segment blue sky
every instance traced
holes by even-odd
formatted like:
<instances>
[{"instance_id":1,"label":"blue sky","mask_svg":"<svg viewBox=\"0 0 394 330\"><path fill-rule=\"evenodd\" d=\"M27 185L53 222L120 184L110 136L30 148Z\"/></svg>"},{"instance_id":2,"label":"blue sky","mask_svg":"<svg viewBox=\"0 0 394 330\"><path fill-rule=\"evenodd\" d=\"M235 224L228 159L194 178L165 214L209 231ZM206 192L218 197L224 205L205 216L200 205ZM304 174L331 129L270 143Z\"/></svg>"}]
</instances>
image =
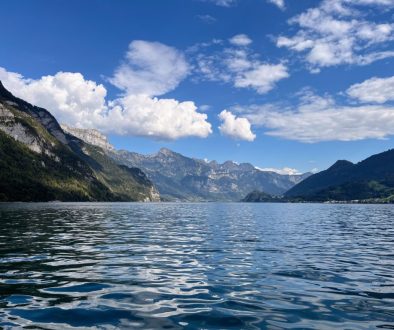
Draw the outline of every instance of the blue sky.
<instances>
[{"instance_id":1,"label":"blue sky","mask_svg":"<svg viewBox=\"0 0 394 330\"><path fill-rule=\"evenodd\" d=\"M97 128L106 133L116 147L144 153L152 153L164 146L192 157L252 163L262 168L293 168L303 172L316 168L325 169L338 159L359 160L392 147L394 131L394 1L390 0L178 0L136 0L132 1L108 0L63 1L57 0L7 0L1 2L2 22L2 39L0 51L0 80L15 94L49 110L62 122L81 127Z\"/></svg>"}]
</instances>

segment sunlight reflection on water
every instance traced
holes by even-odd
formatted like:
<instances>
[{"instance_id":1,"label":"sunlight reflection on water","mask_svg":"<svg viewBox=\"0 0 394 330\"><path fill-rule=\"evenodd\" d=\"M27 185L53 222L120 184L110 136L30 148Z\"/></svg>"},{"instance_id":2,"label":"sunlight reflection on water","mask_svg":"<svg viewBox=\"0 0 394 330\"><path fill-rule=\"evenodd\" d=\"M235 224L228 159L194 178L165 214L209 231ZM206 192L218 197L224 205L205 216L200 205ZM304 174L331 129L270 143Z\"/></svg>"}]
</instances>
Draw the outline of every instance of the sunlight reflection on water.
<instances>
[{"instance_id":1,"label":"sunlight reflection on water","mask_svg":"<svg viewBox=\"0 0 394 330\"><path fill-rule=\"evenodd\" d=\"M394 207L387 205L262 204L220 204L214 203L196 204L56 203L50 204L0 204L0 288L0 327L7 328L34 326L52 329L82 327L114 328L221 329L238 328L258 329L303 328L318 329L346 328L353 329L394 328Z\"/></svg>"}]
</instances>

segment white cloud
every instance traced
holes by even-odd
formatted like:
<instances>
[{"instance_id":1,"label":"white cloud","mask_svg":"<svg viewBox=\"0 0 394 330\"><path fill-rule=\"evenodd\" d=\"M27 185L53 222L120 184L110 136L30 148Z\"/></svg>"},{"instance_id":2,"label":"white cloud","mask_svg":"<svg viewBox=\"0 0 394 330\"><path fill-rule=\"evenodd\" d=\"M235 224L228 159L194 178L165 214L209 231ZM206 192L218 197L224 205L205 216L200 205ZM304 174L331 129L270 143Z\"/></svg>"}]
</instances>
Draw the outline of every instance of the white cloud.
<instances>
[{"instance_id":1,"label":"white cloud","mask_svg":"<svg viewBox=\"0 0 394 330\"><path fill-rule=\"evenodd\" d=\"M252 42L252 40L245 34L238 34L229 39L230 43L236 46L247 46L251 44Z\"/></svg>"},{"instance_id":2,"label":"white cloud","mask_svg":"<svg viewBox=\"0 0 394 330\"><path fill-rule=\"evenodd\" d=\"M203 22L207 24L211 24L216 22L216 18L208 14L203 14L205 15L197 15L197 18L201 20Z\"/></svg>"},{"instance_id":3,"label":"white cloud","mask_svg":"<svg viewBox=\"0 0 394 330\"><path fill-rule=\"evenodd\" d=\"M234 85L237 87L249 87L255 89L259 94L263 94L273 89L276 83L277 82L285 78L289 77L286 67L282 64L273 65L269 64L260 64L250 70L246 71L239 74L235 79Z\"/></svg>"},{"instance_id":4,"label":"white cloud","mask_svg":"<svg viewBox=\"0 0 394 330\"><path fill-rule=\"evenodd\" d=\"M303 97L299 105L295 107L283 106L271 104L260 106L253 106L242 108L234 108L234 110L239 112L250 121L253 125L265 127L267 135L308 143L312 143L324 141L351 141L367 139L382 139L394 134L394 107L386 106L374 106L370 105L362 106L347 106L337 105L333 99L329 97L322 97L314 95L308 95Z\"/></svg>"},{"instance_id":5,"label":"white cloud","mask_svg":"<svg viewBox=\"0 0 394 330\"><path fill-rule=\"evenodd\" d=\"M207 120L207 114L199 113L193 102L181 102L171 99L160 99L142 94L128 94L112 101L106 101L106 90L104 86L85 79L80 73L60 72L53 76L46 76L36 80L25 78L19 74L0 69L0 77L5 87L17 96L39 106L46 108L62 123L82 128L96 128L108 133L132 136L144 136L159 139L175 139L193 136L205 138L212 132L211 125Z\"/></svg>"},{"instance_id":6,"label":"white cloud","mask_svg":"<svg viewBox=\"0 0 394 330\"><path fill-rule=\"evenodd\" d=\"M391 0L342 0L346 3L350 3L356 5L376 5L385 6L394 7L394 2Z\"/></svg>"},{"instance_id":7,"label":"white cloud","mask_svg":"<svg viewBox=\"0 0 394 330\"><path fill-rule=\"evenodd\" d=\"M219 127L220 132L224 135L230 137L234 139L239 140L253 141L257 137L251 130L251 125L247 118L238 118L229 111L224 110L218 115L222 123Z\"/></svg>"},{"instance_id":8,"label":"white cloud","mask_svg":"<svg viewBox=\"0 0 394 330\"><path fill-rule=\"evenodd\" d=\"M222 68L227 71L228 74L246 72L244 71L250 70L253 66L258 64L257 62L253 62L250 55L248 50L244 49L240 49L228 48L223 51L221 55L222 55L221 63L226 67ZM215 61L219 61L218 57Z\"/></svg>"},{"instance_id":9,"label":"white cloud","mask_svg":"<svg viewBox=\"0 0 394 330\"><path fill-rule=\"evenodd\" d=\"M286 66L282 63L276 64L260 61L257 54L251 52L249 48L228 47L219 51L205 52L201 52L196 55L195 72L203 79L228 83L232 83L237 88L248 88L253 89L260 94L264 94L273 89L280 80L287 78L289 74Z\"/></svg>"},{"instance_id":10,"label":"white cloud","mask_svg":"<svg viewBox=\"0 0 394 330\"><path fill-rule=\"evenodd\" d=\"M92 116L104 114L107 108L105 99L107 92L104 86L89 80L85 80L81 73L59 72L53 76L48 75L36 80L28 79L17 73L7 71L3 68L0 68L0 79L4 84L4 86L17 96L33 104L47 109L61 122L80 127L87 126L93 127Z\"/></svg>"},{"instance_id":11,"label":"white cloud","mask_svg":"<svg viewBox=\"0 0 394 330\"><path fill-rule=\"evenodd\" d=\"M207 115L202 113L198 113L194 102L182 102L172 99L164 99L152 98L142 94L138 95L129 95L111 102L111 109L102 128L98 122L98 127L105 131L109 130L108 123L112 127L116 127L116 133L123 135L133 135L157 138L160 139L177 139L182 137L195 136L203 138L207 137L212 131L211 126L207 121Z\"/></svg>"},{"instance_id":12,"label":"white cloud","mask_svg":"<svg viewBox=\"0 0 394 330\"><path fill-rule=\"evenodd\" d=\"M283 0L269 0L267 1L275 5L282 10L286 9L285 8L285 1Z\"/></svg>"},{"instance_id":13,"label":"white cloud","mask_svg":"<svg viewBox=\"0 0 394 330\"><path fill-rule=\"evenodd\" d=\"M274 172L283 175L298 175L303 174L297 170L293 168L285 167L281 169L275 168L262 168L256 167L256 169L257 169L264 172Z\"/></svg>"},{"instance_id":14,"label":"white cloud","mask_svg":"<svg viewBox=\"0 0 394 330\"><path fill-rule=\"evenodd\" d=\"M227 7L229 7L236 4L237 2L237 0L201 0L204 1L208 1L213 3L218 6Z\"/></svg>"},{"instance_id":15,"label":"white cloud","mask_svg":"<svg viewBox=\"0 0 394 330\"><path fill-rule=\"evenodd\" d=\"M388 101L394 101L394 76L386 78L379 78L375 77L367 80L361 83L352 85L347 91L347 94L351 97L357 99L362 102L367 103L369 102L384 103Z\"/></svg>"},{"instance_id":16,"label":"white cloud","mask_svg":"<svg viewBox=\"0 0 394 330\"><path fill-rule=\"evenodd\" d=\"M210 109L211 111L212 106L207 104L204 104L199 106L200 111L205 112L209 111Z\"/></svg>"},{"instance_id":17,"label":"white cloud","mask_svg":"<svg viewBox=\"0 0 394 330\"><path fill-rule=\"evenodd\" d=\"M190 68L183 54L175 48L156 42L152 42L137 40L130 43L124 62L116 69L113 77L109 79L112 84L130 94L144 94L152 96L157 96L162 95L176 88L183 79L189 74Z\"/></svg>"},{"instance_id":18,"label":"white cloud","mask_svg":"<svg viewBox=\"0 0 394 330\"><path fill-rule=\"evenodd\" d=\"M277 47L285 47L297 52L305 53L305 59L311 65L311 69L316 71L316 68L344 64L350 64L365 65L384 58L394 57L394 51L384 49L394 38L394 24L390 23L376 23L365 19L357 10L357 6L369 4L380 5L386 5L386 0L366 0L362 1L346 0L323 0L319 6L308 10L290 20L290 24L299 26L299 30L293 37L280 36L277 40Z\"/></svg>"}]
</instances>

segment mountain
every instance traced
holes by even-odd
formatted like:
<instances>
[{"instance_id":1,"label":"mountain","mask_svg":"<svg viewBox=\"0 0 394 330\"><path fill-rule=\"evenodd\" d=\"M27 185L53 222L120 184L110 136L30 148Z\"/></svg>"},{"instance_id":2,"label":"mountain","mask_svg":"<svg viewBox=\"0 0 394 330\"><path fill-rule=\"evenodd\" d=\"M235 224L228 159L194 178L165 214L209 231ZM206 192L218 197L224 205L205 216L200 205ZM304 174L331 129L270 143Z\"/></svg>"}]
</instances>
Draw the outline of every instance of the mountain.
<instances>
[{"instance_id":1,"label":"mountain","mask_svg":"<svg viewBox=\"0 0 394 330\"><path fill-rule=\"evenodd\" d=\"M107 156L101 148L92 146L73 136L64 132L56 120L47 110L32 105L12 95L0 82L0 201L49 201L53 200L70 201L145 201L158 199L158 194L153 185L141 170L118 165L115 161Z\"/></svg>"},{"instance_id":2,"label":"mountain","mask_svg":"<svg viewBox=\"0 0 394 330\"><path fill-rule=\"evenodd\" d=\"M276 202L281 201L281 198L277 197L274 197L264 192L263 192L256 190L246 195L247 196L240 201L243 202L253 203L272 202Z\"/></svg>"},{"instance_id":3,"label":"mountain","mask_svg":"<svg viewBox=\"0 0 394 330\"><path fill-rule=\"evenodd\" d=\"M343 201L381 199L387 201L394 199L394 148L385 152L374 155L356 164L342 160L338 161L328 169L313 175L295 186L286 193L285 197L319 201L334 200Z\"/></svg>"},{"instance_id":4,"label":"mountain","mask_svg":"<svg viewBox=\"0 0 394 330\"><path fill-rule=\"evenodd\" d=\"M162 198L169 200L202 201L238 201L252 191L261 190L273 195L280 195L311 174L307 173L303 175L281 175L274 172L268 172L262 171L247 163L238 164L229 160L221 165L215 161L209 162L184 156L168 149L162 148L154 155L143 155L125 150L110 152L108 154L119 163L131 167L137 167L142 169L157 187Z\"/></svg>"},{"instance_id":5,"label":"mountain","mask_svg":"<svg viewBox=\"0 0 394 330\"><path fill-rule=\"evenodd\" d=\"M110 188L113 193L117 196L117 200L122 201L153 201L157 202L161 200L160 195L151 181L147 177L143 171L138 168L121 165L118 164L111 158L107 154L102 148L84 143L83 150L84 154L83 158L86 162L93 170L97 179L105 185Z\"/></svg>"},{"instance_id":6,"label":"mountain","mask_svg":"<svg viewBox=\"0 0 394 330\"><path fill-rule=\"evenodd\" d=\"M63 131L78 138L83 141L91 145L93 145L101 148L102 149L109 151L113 151L115 149L109 142L106 136L94 129L86 129L74 128L64 124L61 124L61 129L62 127Z\"/></svg>"}]
</instances>

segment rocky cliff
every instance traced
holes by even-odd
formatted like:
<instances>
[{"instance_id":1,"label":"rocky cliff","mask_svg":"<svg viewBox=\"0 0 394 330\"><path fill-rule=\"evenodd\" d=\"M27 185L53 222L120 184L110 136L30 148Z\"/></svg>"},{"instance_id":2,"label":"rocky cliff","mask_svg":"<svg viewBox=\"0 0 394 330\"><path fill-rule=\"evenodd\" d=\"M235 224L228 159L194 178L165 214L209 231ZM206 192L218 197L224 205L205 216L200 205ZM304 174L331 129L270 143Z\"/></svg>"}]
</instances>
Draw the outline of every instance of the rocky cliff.
<instances>
[{"instance_id":1,"label":"rocky cliff","mask_svg":"<svg viewBox=\"0 0 394 330\"><path fill-rule=\"evenodd\" d=\"M105 135L94 129L86 129L74 128L64 124L61 124L61 129L62 127L63 131L76 137L91 145L99 147L107 151L113 151L114 147L109 143L107 138Z\"/></svg>"}]
</instances>

